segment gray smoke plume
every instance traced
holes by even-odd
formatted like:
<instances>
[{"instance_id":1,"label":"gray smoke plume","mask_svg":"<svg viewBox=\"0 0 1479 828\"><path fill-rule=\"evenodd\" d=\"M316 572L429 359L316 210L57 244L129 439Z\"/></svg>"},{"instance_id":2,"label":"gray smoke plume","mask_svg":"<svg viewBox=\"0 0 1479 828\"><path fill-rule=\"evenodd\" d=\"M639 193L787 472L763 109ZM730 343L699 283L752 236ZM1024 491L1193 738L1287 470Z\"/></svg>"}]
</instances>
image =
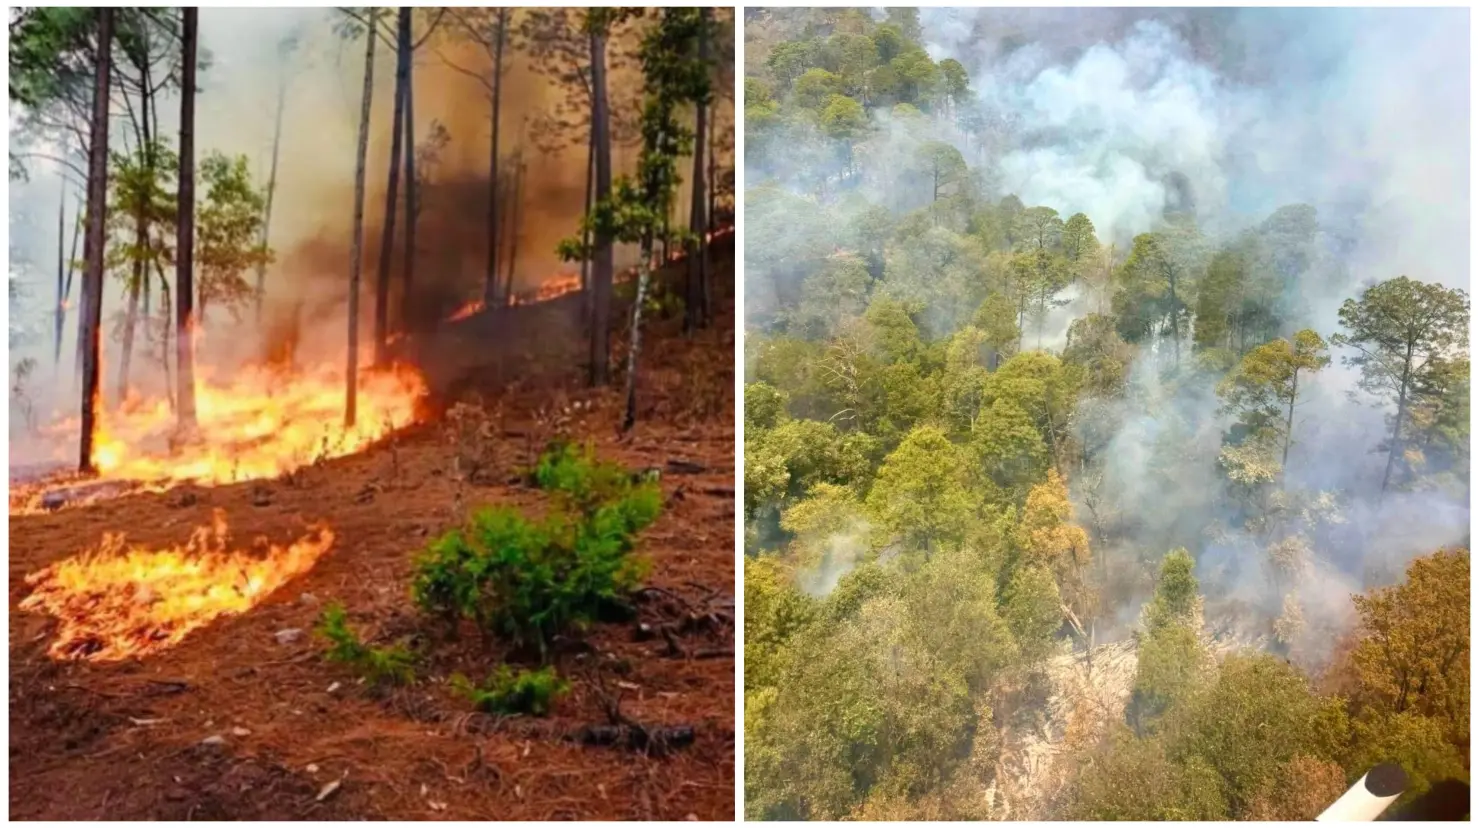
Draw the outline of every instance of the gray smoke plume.
<instances>
[{"instance_id":1,"label":"gray smoke plume","mask_svg":"<svg viewBox=\"0 0 1479 828\"><path fill-rule=\"evenodd\" d=\"M921 141L944 140L959 148L992 201L1013 193L1027 206L1048 205L1065 217L1083 211L1123 259L1134 236L1157 228L1169 212L1190 213L1212 243L1231 241L1284 205L1309 204L1320 222L1310 264L1287 285L1289 331L1312 328L1327 338L1338 330L1339 305L1373 283L1401 276L1469 290L1469 12L1465 9L925 9L920 12L927 49L936 61L952 57L964 65L988 128L971 137L940 120L901 129L885 108L873 111L875 132L856 151L869 167L852 192L821 195L834 219L852 220L857 202L887 205L898 216L919 205L899 181ZM1229 522L1235 510L1217 463L1227 417L1218 413L1215 377L1190 371L1168 380L1169 343L1142 347L1124 401L1087 400L1078 415L1108 458L1099 480L1072 479L1082 521L1087 497L1113 507L1119 543L1101 553L1116 584L1104 614L1130 625L1150 585L1144 576L1115 573L1116 566L1142 573L1175 545L1196 553L1211 615L1240 604L1271 621L1283 599L1270 582L1263 550ZM1469 504L1464 496L1434 491L1378 494L1384 457L1373 452L1389 431L1388 410L1360 391L1336 348L1334 363L1303 388L1286 480L1291 490L1331 511L1307 522L1313 569L1296 589L1310 629L1340 629L1350 609L1349 594L1397 580L1409 559L1449 543L1468 543ZM751 325L795 301L800 286L765 250L784 238L792 249L862 248L877 239L851 239L844 225L820 227L813 199L827 167L800 154L816 140L778 138L751 160L749 181L805 193L790 201L767 197L764 216L751 216L748 257L775 277L745 286ZM1061 349L1068 323L1103 302L1072 287L1043 327L1045 347ZM927 328L954 311L933 301L922 317ZM755 36L764 36L764 15L754 18Z\"/></svg>"}]
</instances>

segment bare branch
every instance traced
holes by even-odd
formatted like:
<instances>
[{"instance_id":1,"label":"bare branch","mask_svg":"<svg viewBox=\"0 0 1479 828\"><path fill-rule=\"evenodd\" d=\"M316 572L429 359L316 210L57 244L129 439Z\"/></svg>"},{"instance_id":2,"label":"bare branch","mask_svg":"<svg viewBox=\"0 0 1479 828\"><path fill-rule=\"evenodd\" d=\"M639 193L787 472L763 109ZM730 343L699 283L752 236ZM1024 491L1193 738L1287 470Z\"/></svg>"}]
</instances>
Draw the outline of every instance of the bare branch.
<instances>
[{"instance_id":1,"label":"bare branch","mask_svg":"<svg viewBox=\"0 0 1479 828\"><path fill-rule=\"evenodd\" d=\"M421 39L412 44L411 49L413 53L421 47L430 37L436 30L443 18L447 10L446 8L438 8L436 16L432 21L428 29L421 38Z\"/></svg>"},{"instance_id":2,"label":"bare branch","mask_svg":"<svg viewBox=\"0 0 1479 828\"><path fill-rule=\"evenodd\" d=\"M447 59L445 56L438 52L438 56L446 66L458 72L474 79L478 81L491 96L493 87L491 82L484 73L478 73L460 66Z\"/></svg>"}]
</instances>

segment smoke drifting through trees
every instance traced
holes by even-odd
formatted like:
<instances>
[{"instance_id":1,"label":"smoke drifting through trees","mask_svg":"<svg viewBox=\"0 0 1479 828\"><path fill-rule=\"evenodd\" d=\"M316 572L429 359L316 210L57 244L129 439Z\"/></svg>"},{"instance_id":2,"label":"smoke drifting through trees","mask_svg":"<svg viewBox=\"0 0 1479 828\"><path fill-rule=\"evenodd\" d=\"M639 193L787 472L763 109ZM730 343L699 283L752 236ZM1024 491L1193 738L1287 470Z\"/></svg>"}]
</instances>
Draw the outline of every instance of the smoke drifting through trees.
<instances>
[{"instance_id":1,"label":"smoke drifting through trees","mask_svg":"<svg viewBox=\"0 0 1479 828\"><path fill-rule=\"evenodd\" d=\"M364 50L335 36L332 9L286 9L265 13L208 9L200 14L200 52L210 58L200 73L196 123L198 155L215 151L249 158L253 184L262 190L275 167L270 243L276 259L264 269L266 294L260 326L250 308L240 326L228 314L208 310L198 355L200 361L223 366L236 359L259 358L291 340L301 357L341 362L344 344L343 323L353 207L354 155ZM416 263L418 301L426 301L414 324L423 328L480 294L487 256L488 100L479 84L447 66L448 61L480 73L488 69L486 54L444 23L416 53L413 77L419 179ZM529 291L554 273L576 273L580 265L563 263L553 250L584 211L587 143L582 137L564 146L522 147L525 170L517 228L517 262L508 261L508 223L500 235L500 275L512 275L514 291ZM378 47L367 162L363 310L373 307L390 154L395 50ZM507 50L503 80L501 153L507 165L518 150L519 125L553 110L564 92L531 66L528 51ZM55 213L61 195L54 166L31 158L30 182L13 184L11 211ZM50 230L19 240L34 267L21 280L40 297L52 293L57 242ZM35 373L29 385L39 411L71 412L76 407L68 370L53 389L49 370ZM635 120L642 85L639 66L612 66L610 82L612 106ZM392 253L392 328L399 320L405 219L401 219ZM178 137L178 94L159 95L157 134ZM632 172L636 155L630 132L612 151L614 172ZM280 78L284 72L291 76L284 102L281 144L272 163ZM105 277L104 337L109 336L107 319L122 303L117 280ZM27 343L16 350L13 362L29 355L49 364L48 342ZM144 376L158 365L133 370L140 388L163 394L163 377ZM362 343L371 337L373 313L362 312ZM636 251L619 246L617 268L630 264ZM104 390L111 394L116 362L109 362ZM424 34L427 21L416 11L416 36ZM635 48L636 30L621 36ZM75 210L76 192L69 197L68 211ZM55 149L43 141L37 151Z\"/></svg>"},{"instance_id":2,"label":"smoke drifting through trees","mask_svg":"<svg viewBox=\"0 0 1479 828\"><path fill-rule=\"evenodd\" d=\"M1354 628L1353 595L1401 580L1412 558L1468 541L1468 427L1436 428L1436 421L1467 419L1468 168L1465 12L897 9L746 11L747 396L746 400L747 644L755 637L759 677L747 683L747 777L756 815L963 818L1081 815L1216 818L1309 813L1248 788L1228 764L1211 793L1199 769L1134 751L1186 750L1148 722L1171 715L1181 736L1217 725L1215 697L1277 680L1296 699ZM1044 663L1045 641L1086 649L1135 634L1146 699L1140 747L1108 750L1102 756L1140 756L1142 775L1187 774L1169 793L1136 812L1106 799L1065 811L1030 762L1013 716L1044 704L1012 695L1065 665ZM1358 377L1352 343L1425 301L1443 312L1424 425L1402 426L1400 382ZM1165 559L1195 580L1196 612L1159 627L1144 616ZM1211 679L1207 643L1270 651L1307 672L1241 661ZM1054 722L1096 743L1092 715L1067 722L1057 698ZM1336 777L1380 753L1328 755ZM955 604L950 636L932 626L946 593ZM867 554L837 555L866 519ZM977 590L941 591L946 576L977 579ZM1401 275L1425 284L1432 297L1398 289ZM1165 700L1195 690L1200 712ZM1374 707L1341 709L1371 725ZM1070 513L1086 542L1066 539ZM800 696L829 696L825 710ZM831 656L844 639L855 653Z\"/></svg>"}]
</instances>

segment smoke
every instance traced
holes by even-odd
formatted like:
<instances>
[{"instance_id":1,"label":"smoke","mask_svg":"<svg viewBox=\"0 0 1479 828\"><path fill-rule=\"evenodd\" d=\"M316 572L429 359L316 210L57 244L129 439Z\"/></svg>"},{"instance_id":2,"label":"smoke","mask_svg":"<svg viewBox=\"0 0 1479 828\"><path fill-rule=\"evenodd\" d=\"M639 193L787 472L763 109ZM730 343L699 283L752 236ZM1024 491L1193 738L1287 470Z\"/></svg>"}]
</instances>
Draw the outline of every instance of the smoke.
<instances>
[{"instance_id":1,"label":"smoke","mask_svg":"<svg viewBox=\"0 0 1479 828\"><path fill-rule=\"evenodd\" d=\"M854 192L816 194L819 163L803 157L805 125L791 125L750 162L805 197L764 197L766 247L805 252L814 263L834 250L815 241L817 201L835 218L852 223L862 202L887 205L896 219L921 205L915 189L900 183L920 142L944 140L962 151L987 199L1015 194L1024 204L1089 215L1103 244L1115 244L1122 259L1135 235L1158 228L1169 210L1192 214L1211 244L1232 240L1286 204L1311 204L1320 222L1307 268L1287 276L1285 300L1294 317L1286 334L1308 326L1327 338L1338 330L1338 307L1369 284L1400 276L1469 289L1469 11L1462 9L926 9L919 12L927 49L934 60L956 59L965 67L986 127L973 137L940 118L902 129L883 107L873 111L875 132L856 153L868 165ZM1215 373L1196 371L1187 345L1180 376L1171 377L1169 342L1140 348L1124 400L1087 400L1076 415L1081 435L1091 434L1108 462L1095 482L1070 476L1082 520L1088 497L1113 514L1114 548L1101 550L1113 582L1103 617L1127 619L1149 590L1147 573L1168 549L1184 545L1195 554L1210 608L1244 605L1271 622L1281 611L1283 591L1270 582L1264 541L1236 524L1238 509L1217 462L1229 418L1219 412ZM1309 630L1340 630L1349 622L1350 594L1397 580L1409 559L1449 543L1468 543L1467 496L1433 491L1379 494L1384 456L1374 451L1390 429L1388 408L1362 392L1335 348L1333 364L1302 385L1285 485L1300 504L1317 503L1326 513L1287 518L1306 537L1315 558L1295 589ZM749 272L768 271L768 284L746 286L752 324L793 303L800 289L791 282L811 265L803 258L780 260L751 244ZM1042 325L1045 346L1061 347L1069 321L1099 307L1099 299L1072 288ZM833 224L835 244L861 248L878 239L852 238ZM929 328L952 311L932 301L922 317ZM1329 634L1313 647L1315 660L1334 643Z\"/></svg>"},{"instance_id":2,"label":"smoke","mask_svg":"<svg viewBox=\"0 0 1479 828\"><path fill-rule=\"evenodd\" d=\"M829 534L820 546L820 556L814 565L797 573L797 583L804 592L815 597L824 597L832 591L843 577L853 571L858 561L870 548L871 526L865 520L856 519L843 531Z\"/></svg>"},{"instance_id":3,"label":"smoke","mask_svg":"<svg viewBox=\"0 0 1479 828\"><path fill-rule=\"evenodd\" d=\"M1402 275L1468 289L1468 23L1466 10L1241 10L1231 11L1073 10L1074 25L1064 26L1064 11L926 10L922 16L934 55L963 61L988 111L1011 123L1013 148L1000 157L1001 191L1069 214L1083 211L1095 221L1101 240L1120 244L1156 226L1166 208L1193 206L1202 230L1224 239L1286 203L1311 203L1320 215L1323 260L1300 276L1293 289L1305 314L1294 325L1334 333L1339 303L1370 283ZM1398 579L1407 561L1446 543L1467 543L1468 504L1436 492L1377 496L1382 458L1371 453L1391 426L1354 389L1354 375L1337 362L1306 386L1298 415L1298 442L1289 459L1288 487L1309 497L1320 491L1341 493L1339 524L1317 530L1315 570L1296 589L1310 628L1339 629L1349 618L1349 594ZM1237 531L1223 531L1233 513L1215 465L1223 427L1210 381L1165 385L1158 368L1165 356L1150 350L1134 365L1130 400L1115 414L1104 484L1129 513L1131 546L1152 557L1177 544L1199 551L1199 572L1210 595L1256 606L1271 617L1280 611L1257 541Z\"/></svg>"},{"instance_id":4,"label":"smoke","mask_svg":"<svg viewBox=\"0 0 1479 828\"><path fill-rule=\"evenodd\" d=\"M198 349L200 363L224 368L278 352L291 342L299 359L337 364L344 360L353 219L356 151L365 68L365 39L345 40L335 31L342 13L326 8L257 10L206 8L200 12L200 50L210 61L199 75L195 122L197 160L214 151L247 157L255 184L267 185L280 83L286 82L283 127L270 232L276 261L266 270L264 314L260 324L249 306L240 320L209 309ZM478 76L491 76L492 62L482 47L467 38L452 9L414 55L414 109L417 145L424 145L436 124L446 130L447 144L419 166L427 181L419 193L415 271L417 303L434 322L481 293L487 268L491 101ZM505 52L499 146L506 181L516 155L526 164L517 204L518 231L511 236L507 202L500 209L499 247L518 245L513 288L522 292L580 268L555 256L557 241L576 232L585 197L587 130L582 122L563 129L540 129L567 94L535 67L522 41L515 36ZM31 305L12 305L13 314L38 315L25 330L42 332L12 343L11 365L28 356L41 363L29 392L42 409L66 417L76 412L77 386L72 376L81 275L75 276L59 370L52 371L50 308L54 307L57 209L63 195L59 166L29 161L29 182L11 182L12 269ZM390 156L395 54L388 42L377 41L366 176L360 342L370 343ZM640 67L630 56L644 24L638 22L613 38L609 89L614 118L634 122L643 90ZM104 293L104 391L110 398L117 382L118 350L112 319L125 305L122 281L108 276ZM136 342L130 383L146 392L161 393L164 377L156 361L141 355ZM405 215L401 212L391 259L392 325L400 314ZM631 128L612 148L613 177L634 172L638 153ZM178 145L180 102L177 93L159 98L160 133ZM109 142L115 152L125 149L127 119L117 105ZM415 34L419 40L436 14L428 9L416 13ZM68 244L78 194L67 190ZM636 250L618 246L617 267L633 262ZM722 97L716 130L733 124ZM684 224L687 219L686 184L676 200ZM290 38L298 44L285 58L279 45ZM498 278L510 272L506 253ZM25 438L12 429L12 448ZM690 162L679 162L686 181Z\"/></svg>"}]
</instances>

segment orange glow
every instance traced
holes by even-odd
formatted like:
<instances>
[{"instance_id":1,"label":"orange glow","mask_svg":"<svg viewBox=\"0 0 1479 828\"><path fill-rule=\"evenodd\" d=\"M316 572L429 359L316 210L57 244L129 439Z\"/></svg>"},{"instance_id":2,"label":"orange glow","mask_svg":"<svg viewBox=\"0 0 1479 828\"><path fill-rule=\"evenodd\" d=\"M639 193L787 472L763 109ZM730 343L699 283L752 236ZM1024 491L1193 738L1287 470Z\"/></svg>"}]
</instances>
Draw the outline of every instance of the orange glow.
<instances>
[{"instance_id":1,"label":"orange glow","mask_svg":"<svg viewBox=\"0 0 1479 828\"><path fill-rule=\"evenodd\" d=\"M200 440L171 447L177 419L167 400L133 399L105 416L95 433L95 462L101 478L140 481L192 481L214 484L273 477L316 461L354 453L415 420L417 400L427 391L422 376L406 366L361 373L357 395L357 422L351 429L343 425L345 386L342 370L324 366L291 373L267 366L250 366L237 372L228 385L202 377L197 383L196 408Z\"/></svg>"},{"instance_id":2,"label":"orange glow","mask_svg":"<svg viewBox=\"0 0 1479 828\"><path fill-rule=\"evenodd\" d=\"M94 431L94 463L98 479L121 484L65 497L58 505L77 506L132 491L162 491L185 481L213 485L276 477L311 463L359 452L396 430L416 422L419 401L427 392L425 381L415 369L402 365L360 371L357 392L357 421L353 428L344 427L345 389L344 369L325 365L296 369L284 366L252 365L236 370L227 383L212 376L207 366L196 377L197 438L184 442L176 440L177 416L167 399L142 396L131 389L119 405L101 413ZM60 476L11 488L10 514L39 512L48 493L79 481ZM80 423L70 417L41 430L58 444L56 459L65 460ZM368 362L368 350L360 356Z\"/></svg>"},{"instance_id":3,"label":"orange glow","mask_svg":"<svg viewBox=\"0 0 1479 828\"><path fill-rule=\"evenodd\" d=\"M460 308L448 318L449 322L459 321L481 312L485 306L483 301L479 299L470 302Z\"/></svg>"},{"instance_id":4,"label":"orange glow","mask_svg":"<svg viewBox=\"0 0 1479 828\"><path fill-rule=\"evenodd\" d=\"M154 654L179 644L189 633L221 617L245 613L296 576L308 571L333 544L334 534L322 528L284 548L258 540L266 555L229 550L230 538L224 513L217 509L212 525L196 528L186 546L160 550L126 546L123 534L105 534L99 546L25 577L32 591L20 604L20 610L48 614L58 619L56 638L47 651L56 660L115 661Z\"/></svg>"},{"instance_id":5,"label":"orange glow","mask_svg":"<svg viewBox=\"0 0 1479 828\"><path fill-rule=\"evenodd\" d=\"M581 290L581 280L579 272L548 277L532 292L515 293L509 300L510 306L520 306L549 301ZM483 311L486 307L483 299L476 299L465 304L448 317L447 322L461 321ZM622 282L637 278L637 268L633 267L617 273L614 278L614 282ZM708 241L733 233L733 227L725 227L709 232L706 237ZM670 259L675 262L681 260L687 253L681 246L671 252Z\"/></svg>"}]
</instances>

